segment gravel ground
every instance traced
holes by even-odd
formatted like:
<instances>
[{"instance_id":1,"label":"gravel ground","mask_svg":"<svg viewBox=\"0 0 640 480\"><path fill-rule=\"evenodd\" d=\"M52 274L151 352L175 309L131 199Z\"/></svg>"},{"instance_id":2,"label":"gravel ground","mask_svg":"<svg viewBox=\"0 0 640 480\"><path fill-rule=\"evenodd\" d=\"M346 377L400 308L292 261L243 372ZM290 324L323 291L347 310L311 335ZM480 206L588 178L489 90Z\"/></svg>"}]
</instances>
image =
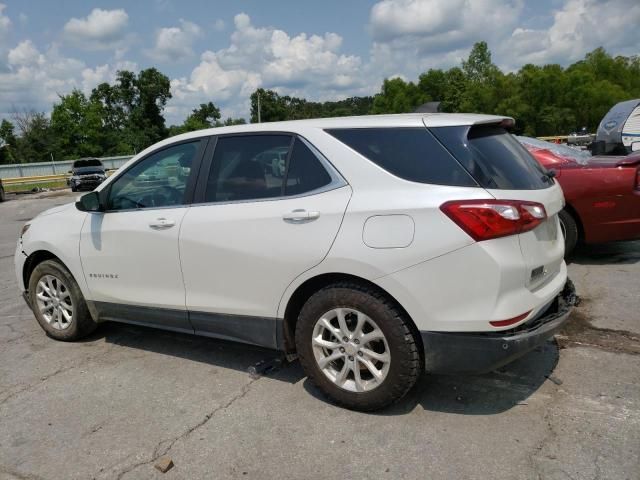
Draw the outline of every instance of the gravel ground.
<instances>
[{"instance_id":1,"label":"gravel ground","mask_svg":"<svg viewBox=\"0 0 640 480\"><path fill-rule=\"evenodd\" d=\"M246 369L259 361L276 357L273 351L215 340L125 325L104 324L90 338L78 343L59 343L46 337L17 292L13 269L13 250L21 225L41 210L74 199L67 191L11 197L0 208L0 478L17 479L139 479L254 478L258 479L345 478L640 479L640 241L581 248L568 269L583 300L562 335L508 367L484 376L425 376L403 402L391 409L373 414L354 413L330 405L306 379L296 362L259 378L250 377ZM170 456L175 466L164 475L153 467L161 456Z\"/></svg>"}]
</instances>

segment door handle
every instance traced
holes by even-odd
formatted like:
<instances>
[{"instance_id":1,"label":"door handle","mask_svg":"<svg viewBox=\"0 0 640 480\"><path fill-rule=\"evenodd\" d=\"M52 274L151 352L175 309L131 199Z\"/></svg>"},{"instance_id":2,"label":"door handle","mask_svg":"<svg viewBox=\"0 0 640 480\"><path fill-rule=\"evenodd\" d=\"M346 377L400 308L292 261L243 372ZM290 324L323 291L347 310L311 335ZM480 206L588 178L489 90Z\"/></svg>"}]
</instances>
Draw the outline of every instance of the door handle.
<instances>
[{"instance_id":1,"label":"door handle","mask_svg":"<svg viewBox=\"0 0 640 480\"><path fill-rule=\"evenodd\" d=\"M164 218L159 218L149 223L149 226L154 229L167 229L172 227L175 226L175 221L173 220L168 219Z\"/></svg>"},{"instance_id":2,"label":"door handle","mask_svg":"<svg viewBox=\"0 0 640 480\"><path fill-rule=\"evenodd\" d=\"M320 216L320 212L316 211L307 211L303 209L297 209L283 215L283 221L291 223L303 223L312 221L318 219Z\"/></svg>"}]
</instances>

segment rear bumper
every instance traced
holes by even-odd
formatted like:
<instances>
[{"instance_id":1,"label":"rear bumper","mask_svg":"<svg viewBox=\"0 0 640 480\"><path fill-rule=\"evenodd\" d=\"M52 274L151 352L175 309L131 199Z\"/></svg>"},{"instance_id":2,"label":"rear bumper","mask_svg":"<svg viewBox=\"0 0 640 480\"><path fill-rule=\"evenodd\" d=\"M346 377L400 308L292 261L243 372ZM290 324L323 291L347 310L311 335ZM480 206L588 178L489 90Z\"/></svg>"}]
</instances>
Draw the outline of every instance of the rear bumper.
<instances>
[{"instance_id":1,"label":"rear bumper","mask_svg":"<svg viewBox=\"0 0 640 480\"><path fill-rule=\"evenodd\" d=\"M577 299L573 283L568 279L563 290L540 315L511 330L496 332L477 332L473 333L453 332L438 332L422 331L421 335L425 352L425 370L432 373L465 374L476 374L489 372L518 358L536 347L555 334L565 323Z\"/></svg>"}]
</instances>

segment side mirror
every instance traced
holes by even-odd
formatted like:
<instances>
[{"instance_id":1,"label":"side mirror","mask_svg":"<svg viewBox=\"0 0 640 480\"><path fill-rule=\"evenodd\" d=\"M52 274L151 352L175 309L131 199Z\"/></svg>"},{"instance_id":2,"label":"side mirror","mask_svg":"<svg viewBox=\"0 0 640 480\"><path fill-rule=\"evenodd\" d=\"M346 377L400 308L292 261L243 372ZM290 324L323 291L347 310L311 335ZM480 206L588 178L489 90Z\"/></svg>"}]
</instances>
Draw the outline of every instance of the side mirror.
<instances>
[{"instance_id":1,"label":"side mirror","mask_svg":"<svg viewBox=\"0 0 640 480\"><path fill-rule=\"evenodd\" d=\"M71 170L69 170L68 173L71 174L74 172Z\"/></svg>"},{"instance_id":2,"label":"side mirror","mask_svg":"<svg viewBox=\"0 0 640 480\"><path fill-rule=\"evenodd\" d=\"M98 192L91 192L81 196L75 204L76 208L80 211L89 212L100 212L104 211L103 205L101 205L99 196Z\"/></svg>"}]
</instances>

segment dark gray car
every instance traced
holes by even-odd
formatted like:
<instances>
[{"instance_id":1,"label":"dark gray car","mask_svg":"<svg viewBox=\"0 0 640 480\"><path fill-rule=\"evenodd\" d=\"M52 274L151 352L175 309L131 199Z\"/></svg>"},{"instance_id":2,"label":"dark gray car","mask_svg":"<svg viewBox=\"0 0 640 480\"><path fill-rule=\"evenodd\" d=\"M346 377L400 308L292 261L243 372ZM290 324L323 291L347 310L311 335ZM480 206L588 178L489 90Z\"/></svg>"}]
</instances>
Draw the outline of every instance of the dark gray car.
<instances>
[{"instance_id":1,"label":"dark gray car","mask_svg":"<svg viewBox=\"0 0 640 480\"><path fill-rule=\"evenodd\" d=\"M72 175L67 182L73 192L81 190L93 190L106 179L106 174L104 166L100 160L93 158L75 160L70 172Z\"/></svg>"}]
</instances>

